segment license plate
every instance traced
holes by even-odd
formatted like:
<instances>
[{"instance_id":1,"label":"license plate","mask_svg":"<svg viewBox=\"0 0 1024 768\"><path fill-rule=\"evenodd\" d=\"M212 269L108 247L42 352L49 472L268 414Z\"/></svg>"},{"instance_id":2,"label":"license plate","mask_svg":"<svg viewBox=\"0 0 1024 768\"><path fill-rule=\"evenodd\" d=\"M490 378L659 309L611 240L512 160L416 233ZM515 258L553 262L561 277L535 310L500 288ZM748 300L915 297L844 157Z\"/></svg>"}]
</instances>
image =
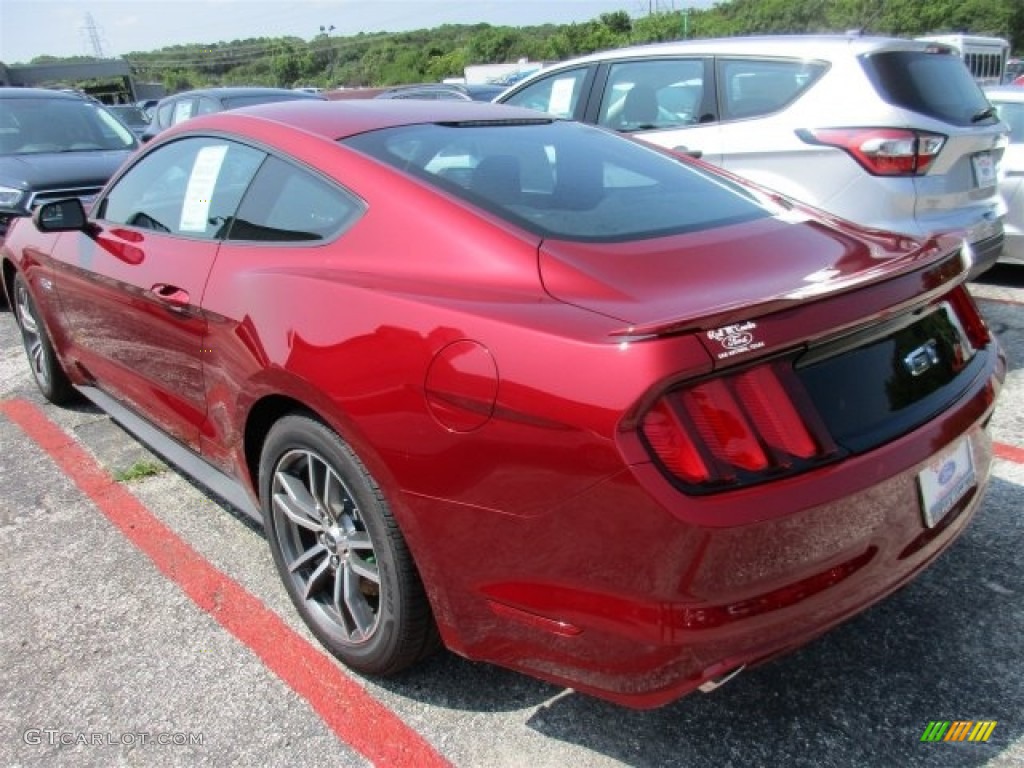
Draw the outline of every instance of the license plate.
<instances>
[{"instance_id":1,"label":"license plate","mask_svg":"<svg viewBox=\"0 0 1024 768\"><path fill-rule=\"evenodd\" d=\"M977 484L973 456L970 440L966 438L960 441L950 450L934 458L918 476L925 525L930 528L936 526L943 518L966 493Z\"/></svg>"},{"instance_id":2,"label":"license plate","mask_svg":"<svg viewBox=\"0 0 1024 768\"><path fill-rule=\"evenodd\" d=\"M997 172L995 163L991 152L981 152L972 155L971 159L976 186L980 188L994 186L997 181Z\"/></svg>"}]
</instances>

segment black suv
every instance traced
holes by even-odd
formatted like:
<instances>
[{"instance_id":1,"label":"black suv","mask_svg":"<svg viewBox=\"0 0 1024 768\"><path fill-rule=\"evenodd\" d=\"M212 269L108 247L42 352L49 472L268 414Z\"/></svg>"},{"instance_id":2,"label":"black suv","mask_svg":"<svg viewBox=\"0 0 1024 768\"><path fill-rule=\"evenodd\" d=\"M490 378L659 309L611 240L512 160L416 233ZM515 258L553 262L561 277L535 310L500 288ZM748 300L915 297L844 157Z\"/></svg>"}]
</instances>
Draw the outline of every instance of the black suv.
<instances>
[{"instance_id":1,"label":"black suv","mask_svg":"<svg viewBox=\"0 0 1024 768\"><path fill-rule=\"evenodd\" d=\"M0 246L13 219L27 215L42 202L78 196L87 205L138 144L131 131L99 103L75 94L43 89L0 87Z\"/></svg>"}]
</instances>

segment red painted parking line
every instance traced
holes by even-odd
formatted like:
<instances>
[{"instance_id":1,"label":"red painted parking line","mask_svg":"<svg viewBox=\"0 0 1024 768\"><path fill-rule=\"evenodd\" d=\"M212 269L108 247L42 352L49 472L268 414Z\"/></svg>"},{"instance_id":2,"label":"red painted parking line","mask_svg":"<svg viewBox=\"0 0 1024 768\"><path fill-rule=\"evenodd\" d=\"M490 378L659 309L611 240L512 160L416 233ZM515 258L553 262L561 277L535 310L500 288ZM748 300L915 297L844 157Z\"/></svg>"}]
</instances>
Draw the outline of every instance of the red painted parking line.
<instances>
[{"instance_id":1,"label":"red painted parking line","mask_svg":"<svg viewBox=\"0 0 1024 768\"><path fill-rule=\"evenodd\" d=\"M998 442L993 444L993 452L996 457L1019 464L1024 464L1024 449Z\"/></svg>"},{"instance_id":2,"label":"red painted parking line","mask_svg":"<svg viewBox=\"0 0 1024 768\"><path fill-rule=\"evenodd\" d=\"M377 765L416 768L427 766L451 766L427 741L349 677L327 655L306 641L242 586L218 570L151 513L137 498L122 487L77 443L32 403L18 400L0 401L0 412L52 457L61 470L93 501L100 511L175 584L194 602L257 655L269 669L307 702L339 738Z\"/></svg>"}]
</instances>

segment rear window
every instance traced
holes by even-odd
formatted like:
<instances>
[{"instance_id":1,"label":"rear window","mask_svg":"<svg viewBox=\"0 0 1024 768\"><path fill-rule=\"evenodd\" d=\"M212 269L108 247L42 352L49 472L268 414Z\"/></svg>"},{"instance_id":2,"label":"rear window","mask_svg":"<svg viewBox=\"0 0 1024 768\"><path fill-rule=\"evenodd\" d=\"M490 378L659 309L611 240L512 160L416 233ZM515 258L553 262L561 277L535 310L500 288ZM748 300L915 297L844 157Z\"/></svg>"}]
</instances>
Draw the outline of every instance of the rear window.
<instances>
[{"instance_id":1,"label":"rear window","mask_svg":"<svg viewBox=\"0 0 1024 768\"><path fill-rule=\"evenodd\" d=\"M993 124L997 119L986 112L990 104L960 58L946 48L934 51L889 51L865 56L862 61L868 75L881 97L888 103L959 126L968 126L976 124Z\"/></svg>"},{"instance_id":2,"label":"rear window","mask_svg":"<svg viewBox=\"0 0 1024 768\"><path fill-rule=\"evenodd\" d=\"M347 138L341 142L459 197L541 237L590 242L612 242L650 238L734 224L772 215L742 186L645 146L593 127L566 121L530 121L415 125L380 130Z\"/></svg>"}]
</instances>

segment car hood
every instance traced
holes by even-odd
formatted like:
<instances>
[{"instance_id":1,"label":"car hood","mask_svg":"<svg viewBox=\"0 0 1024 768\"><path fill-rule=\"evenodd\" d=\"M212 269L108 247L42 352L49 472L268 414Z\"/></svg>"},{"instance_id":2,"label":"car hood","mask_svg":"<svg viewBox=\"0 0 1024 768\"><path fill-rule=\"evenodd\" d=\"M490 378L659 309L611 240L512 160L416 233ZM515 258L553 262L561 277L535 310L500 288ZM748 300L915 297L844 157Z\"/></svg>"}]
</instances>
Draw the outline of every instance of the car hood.
<instances>
[{"instance_id":1,"label":"car hood","mask_svg":"<svg viewBox=\"0 0 1024 768\"><path fill-rule=\"evenodd\" d=\"M716 327L862 288L917 269L957 251L963 240L958 236L943 236L921 242L904 236L816 220L788 221L780 217L770 217L752 222L682 235L621 244L545 241L540 248L540 272L546 290L557 299L623 321L623 335L635 336ZM946 268L943 280L962 271L962 260L956 257L954 265Z\"/></svg>"},{"instance_id":2,"label":"car hood","mask_svg":"<svg viewBox=\"0 0 1024 768\"><path fill-rule=\"evenodd\" d=\"M35 191L84 186L103 186L130 154L132 150L84 151L0 156L0 182L6 185Z\"/></svg>"}]
</instances>

